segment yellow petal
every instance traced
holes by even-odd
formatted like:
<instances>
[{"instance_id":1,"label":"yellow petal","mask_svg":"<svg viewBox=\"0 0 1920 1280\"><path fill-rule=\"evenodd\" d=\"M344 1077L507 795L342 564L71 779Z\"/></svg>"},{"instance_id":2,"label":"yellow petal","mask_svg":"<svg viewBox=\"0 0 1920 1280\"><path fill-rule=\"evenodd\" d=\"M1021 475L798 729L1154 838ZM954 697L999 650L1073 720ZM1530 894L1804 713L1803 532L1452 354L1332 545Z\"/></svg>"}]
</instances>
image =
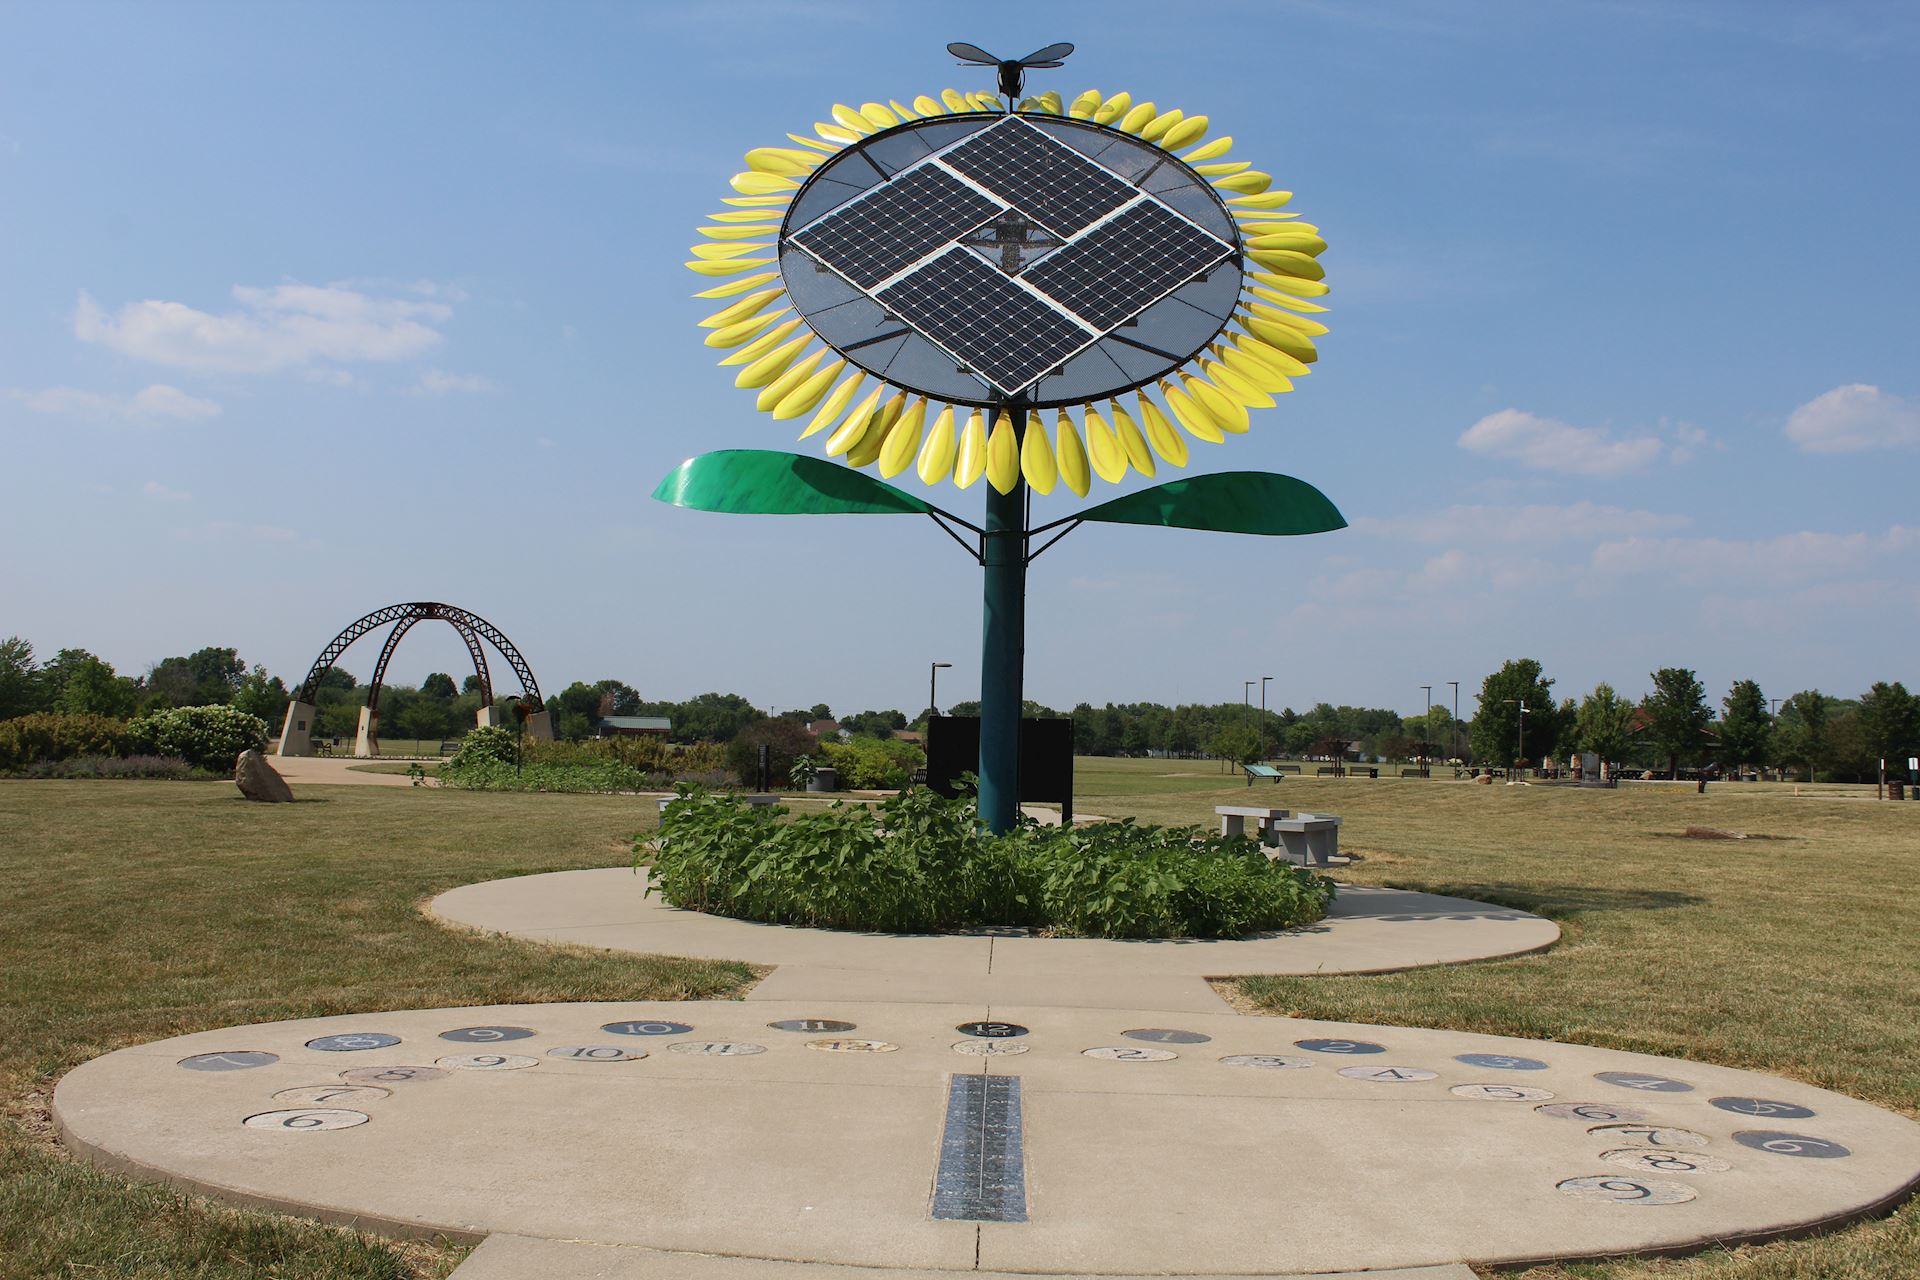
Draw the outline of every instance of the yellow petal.
<instances>
[{"instance_id":1,"label":"yellow petal","mask_svg":"<svg viewBox=\"0 0 1920 1280\"><path fill-rule=\"evenodd\" d=\"M1317 361L1317 351L1311 339L1295 330L1254 316L1242 316L1239 323L1268 346L1290 355L1304 363L1310 364Z\"/></svg>"},{"instance_id":2,"label":"yellow petal","mask_svg":"<svg viewBox=\"0 0 1920 1280\"><path fill-rule=\"evenodd\" d=\"M797 317L767 331L750 343L738 349L718 362L722 367L751 363L780 343L788 339L804 321Z\"/></svg>"},{"instance_id":3,"label":"yellow petal","mask_svg":"<svg viewBox=\"0 0 1920 1280\"><path fill-rule=\"evenodd\" d=\"M1329 308L1284 294L1276 290L1256 285L1248 286L1249 293L1277 306L1297 312L1312 314L1328 313Z\"/></svg>"},{"instance_id":4,"label":"yellow petal","mask_svg":"<svg viewBox=\"0 0 1920 1280\"><path fill-rule=\"evenodd\" d=\"M724 260L742 257L752 253L761 252L774 246L769 242L764 243L740 243L702 244L691 246L689 251L697 258L707 260Z\"/></svg>"},{"instance_id":5,"label":"yellow petal","mask_svg":"<svg viewBox=\"0 0 1920 1280\"><path fill-rule=\"evenodd\" d=\"M1126 457L1131 466L1142 475L1149 477L1155 476L1156 468L1152 454L1141 430L1124 408L1115 400L1108 403L1113 416L1117 436Z\"/></svg>"},{"instance_id":6,"label":"yellow petal","mask_svg":"<svg viewBox=\"0 0 1920 1280\"><path fill-rule=\"evenodd\" d=\"M1067 114L1073 118L1089 120L1102 102L1102 94L1096 89L1090 89L1077 96L1067 108Z\"/></svg>"},{"instance_id":7,"label":"yellow petal","mask_svg":"<svg viewBox=\"0 0 1920 1280\"><path fill-rule=\"evenodd\" d=\"M833 390L820 405L815 415L807 427L798 438L803 440L824 429L838 420L864 381L866 374L862 371L857 370Z\"/></svg>"},{"instance_id":8,"label":"yellow petal","mask_svg":"<svg viewBox=\"0 0 1920 1280\"><path fill-rule=\"evenodd\" d=\"M1317 282L1324 279L1325 269L1313 258L1305 254L1286 250L1251 250L1246 256L1255 263L1276 273Z\"/></svg>"},{"instance_id":9,"label":"yellow petal","mask_svg":"<svg viewBox=\"0 0 1920 1280\"><path fill-rule=\"evenodd\" d=\"M1139 136L1144 140L1151 142L1159 142L1166 133L1184 120L1185 116L1182 110L1177 108L1156 115L1141 128Z\"/></svg>"},{"instance_id":10,"label":"yellow petal","mask_svg":"<svg viewBox=\"0 0 1920 1280\"><path fill-rule=\"evenodd\" d=\"M820 350L793 365L762 389L756 399L756 410L763 412L772 411L792 392L811 376L827 353Z\"/></svg>"},{"instance_id":11,"label":"yellow petal","mask_svg":"<svg viewBox=\"0 0 1920 1280\"><path fill-rule=\"evenodd\" d=\"M1233 145L1232 136L1222 136L1198 146L1181 158L1190 165L1215 159L1228 153ZM1206 117L1195 117L1202 120Z\"/></svg>"},{"instance_id":12,"label":"yellow petal","mask_svg":"<svg viewBox=\"0 0 1920 1280\"><path fill-rule=\"evenodd\" d=\"M1242 405L1252 408L1274 407L1275 402L1270 395L1255 383L1244 378L1221 362L1201 360L1201 368L1203 376L1226 394Z\"/></svg>"},{"instance_id":13,"label":"yellow petal","mask_svg":"<svg viewBox=\"0 0 1920 1280\"><path fill-rule=\"evenodd\" d=\"M1058 482L1058 467L1042 421L1037 413L1029 413L1022 437L1020 451L1021 470L1030 486L1041 495L1049 494Z\"/></svg>"},{"instance_id":14,"label":"yellow petal","mask_svg":"<svg viewBox=\"0 0 1920 1280\"><path fill-rule=\"evenodd\" d=\"M1236 215L1244 220L1240 222L1239 228L1244 235L1302 233L1317 235L1320 229L1317 225L1301 221L1288 221L1301 215L1290 213L1274 213L1266 211L1249 211Z\"/></svg>"},{"instance_id":15,"label":"yellow petal","mask_svg":"<svg viewBox=\"0 0 1920 1280\"><path fill-rule=\"evenodd\" d=\"M956 485L963 490L977 482L986 469L987 440L982 411L975 410L969 415L959 442L954 475Z\"/></svg>"},{"instance_id":16,"label":"yellow petal","mask_svg":"<svg viewBox=\"0 0 1920 1280\"><path fill-rule=\"evenodd\" d=\"M884 404L874 412L859 440L847 453L845 459L846 465L855 468L864 468L877 460L893 427L900 419L905 401L905 394L901 393Z\"/></svg>"},{"instance_id":17,"label":"yellow petal","mask_svg":"<svg viewBox=\"0 0 1920 1280\"><path fill-rule=\"evenodd\" d=\"M1185 118L1166 132L1159 140L1159 145L1170 151L1177 151L1196 141L1204 135L1209 125L1209 117L1202 115Z\"/></svg>"},{"instance_id":18,"label":"yellow petal","mask_svg":"<svg viewBox=\"0 0 1920 1280\"><path fill-rule=\"evenodd\" d=\"M865 134L839 125L822 122L816 122L814 127L819 135L824 139L840 143L844 145L858 141Z\"/></svg>"},{"instance_id":19,"label":"yellow petal","mask_svg":"<svg viewBox=\"0 0 1920 1280\"><path fill-rule=\"evenodd\" d=\"M1063 410L1057 414L1055 450L1060 478L1076 496L1085 497L1089 490L1091 477L1086 452L1080 437L1067 413Z\"/></svg>"},{"instance_id":20,"label":"yellow petal","mask_svg":"<svg viewBox=\"0 0 1920 1280\"><path fill-rule=\"evenodd\" d=\"M742 259L722 260L694 259L685 263L687 268L699 274L711 276L731 275L753 270L758 267L772 264L775 259Z\"/></svg>"},{"instance_id":21,"label":"yellow petal","mask_svg":"<svg viewBox=\"0 0 1920 1280\"><path fill-rule=\"evenodd\" d=\"M1277 367L1262 360L1238 346L1230 346L1220 351L1223 366L1245 381L1269 394L1282 394L1293 389L1290 377L1281 372Z\"/></svg>"},{"instance_id":22,"label":"yellow petal","mask_svg":"<svg viewBox=\"0 0 1920 1280\"><path fill-rule=\"evenodd\" d=\"M895 100L889 100L889 106L895 115L904 121L915 120L919 118L919 113Z\"/></svg>"},{"instance_id":23,"label":"yellow petal","mask_svg":"<svg viewBox=\"0 0 1920 1280\"><path fill-rule=\"evenodd\" d=\"M1059 92L1054 90L1049 90L1040 95L1039 100L1044 110L1055 115L1061 115L1065 113L1063 99Z\"/></svg>"},{"instance_id":24,"label":"yellow petal","mask_svg":"<svg viewBox=\"0 0 1920 1280\"><path fill-rule=\"evenodd\" d=\"M1309 337L1324 335L1331 331L1325 324L1268 305L1262 302L1250 302L1246 305L1249 312L1273 323L1277 323Z\"/></svg>"},{"instance_id":25,"label":"yellow petal","mask_svg":"<svg viewBox=\"0 0 1920 1280\"><path fill-rule=\"evenodd\" d=\"M916 470L921 482L928 485L938 484L953 474L956 445L953 406L947 406L937 417L925 440L918 458Z\"/></svg>"},{"instance_id":26,"label":"yellow petal","mask_svg":"<svg viewBox=\"0 0 1920 1280\"><path fill-rule=\"evenodd\" d=\"M1272 181L1271 175L1260 171L1248 171L1215 181L1213 185L1218 189L1240 193L1257 195L1268 190Z\"/></svg>"},{"instance_id":27,"label":"yellow petal","mask_svg":"<svg viewBox=\"0 0 1920 1280\"><path fill-rule=\"evenodd\" d=\"M719 328L757 314L783 294L784 290L779 287L773 287L740 299L700 321L699 326L705 328Z\"/></svg>"},{"instance_id":28,"label":"yellow petal","mask_svg":"<svg viewBox=\"0 0 1920 1280\"><path fill-rule=\"evenodd\" d=\"M1228 198L1226 202L1230 205L1245 209L1271 210L1280 208L1292 199L1292 192L1274 191L1269 190L1256 194L1244 194Z\"/></svg>"},{"instance_id":29,"label":"yellow petal","mask_svg":"<svg viewBox=\"0 0 1920 1280\"><path fill-rule=\"evenodd\" d=\"M832 118L842 127L863 137L876 131L875 126L864 117L861 112L851 107L836 103L831 110Z\"/></svg>"},{"instance_id":30,"label":"yellow petal","mask_svg":"<svg viewBox=\"0 0 1920 1280\"><path fill-rule=\"evenodd\" d=\"M1249 236L1246 241L1248 247L1255 250L1286 250L1314 257L1326 251L1327 241L1309 232L1290 230L1285 232Z\"/></svg>"},{"instance_id":31,"label":"yellow petal","mask_svg":"<svg viewBox=\"0 0 1920 1280\"><path fill-rule=\"evenodd\" d=\"M1326 295L1330 288L1322 282L1268 272L1255 271L1251 274L1253 279L1274 289L1299 297L1318 297Z\"/></svg>"},{"instance_id":32,"label":"yellow petal","mask_svg":"<svg viewBox=\"0 0 1920 1280\"><path fill-rule=\"evenodd\" d=\"M754 148L746 152L744 158L750 169L762 173L790 177L805 177L811 173L812 169L823 162L823 158L810 152L787 148Z\"/></svg>"},{"instance_id":33,"label":"yellow petal","mask_svg":"<svg viewBox=\"0 0 1920 1280\"><path fill-rule=\"evenodd\" d=\"M778 232L779 224L775 223L758 223L741 225L705 226L697 228L699 234L717 240L748 240L753 238L773 235Z\"/></svg>"},{"instance_id":34,"label":"yellow petal","mask_svg":"<svg viewBox=\"0 0 1920 1280\"><path fill-rule=\"evenodd\" d=\"M747 171L734 175L729 184L742 195L765 195L777 192L798 190L800 184L787 177L753 171Z\"/></svg>"},{"instance_id":35,"label":"yellow petal","mask_svg":"<svg viewBox=\"0 0 1920 1280\"><path fill-rule=\"evenodd\" d=\"M1233 434L1244 434L1250 429L1250 417L1247 406L1229 397L1218 388L1199 378L1183 373L1181 377L1183 388L1223 431Z\"/></svg>"},{"instance_id":36,"label":"yellow petal","mask_svg":"<svg viewBox=\"0 0 1920 1280\"><path fill-rule=\"evenodd\" d=\"M1158 386L1173 416L1188 433L1210 443L1223 443L1224 434L1208 415L1181 390L1161 380Z\"/></svg>"},{"instance_id":37,"label":"yellow petal","mask_svg":"<svg viewBox=\"0 0 1920 1280\"><path fill-rule=\"evenodd\" d=\"M1020 478L1019 447L1010 415L1000 414L988 438L986 451L987 457L986 469L989 483L1003 495L1011 492Z\"/></svg>"},{"instance_id":38,"label":"yellow petal","mask_svg":"<svg viewBox=\"0 0 1920 1280\"><path fill-rule=\"evenodd\" d=\"M704 338L704 345L716 348L733 348L746 343L783 317L792 314L792 308L788 307L761 315L752 315L716 328Z\"/></svg>"},{"instance_id":39,"label":"yellow petal","mask_svg":"<svg viewBox=\"0 0 1920 1280\"><path fill-rule=\"evenodd\" d=\"M846 368L847 362L841 359L815 373L808 375L774 404L771 415L777 420L789 420L812 410L819 402L833 381ZM859 385L857 378L853 386Z\"/></svg>"},{"instance_id":40,"label":"yellow petal","mask_svg":"<svg viewBox=\"0 0 1920 1280\"><path fill-rule=\"evenodd\" d=\"M842 149L843 144L804 136L788 132L789 139L804 147L830 154L834 153Z\"/></svg>"},{"instance_id":41,"label":"yellow petal","mask_svg":"<svg viewBox=\"0 0 1920 1280\"><path fill-rule=\"evenodd\" d=\"M976 112L992 112L998 110L1000 105L999 100L995 94L982 91L967 94L967 98Z\"/></svg>"},{"instance_id":42,"label":"yellow petal","mask_svg":"<svg viewBox=\"0 0 1920 1280\"><path fill-rule=\"evenodd\" d=\"M885 105L877 102L869 102L861 105L858 110L861 117L871 126L877 130L892 127L901 123L900 118Z\"/></svg>"},{"instance_id":43,"label":"yellow petal","mask_svg":"<svg viewBox=\"0 0 1920 1280\"><path fill-rule=\"evenodd\" d=\"M1312 371L1306 363L1250 335L1234 334L1229 337L1236 349L1242 352L1244 356L1272 369L1277 373L1289 378L1306 376Z\"/></svg>"},{"instance_id":44,"label":"yellow petal","mask_svg":"<svg viewBox=\"0 0 1920 1280\"><path fill-rule=\"evenodd\" d=\"M792 192L774 195L744 195L722 198L722 203L742 208L765 209L788 204L791 200Z\"/></svg>"},{"instance_id":45,"label":"yellow petal","mask_svg":"<svg viewBox=\"0 0 1920 1280\"><path fill-rule=\"evenodd\" d=\"M890 479L906 469L914 460L919 447L927 404L923 398L914 402L887 430L885 439L879 454L880 472L883 477Z\"/></svg>"},{"instance_id":46,"label":"yellow petal","mask_svg":"<svg viewBox=\"0 0 1920 1280\"><path fill-rule=\"evenodd\" d=\"M1086 435L1091 463L1096 474L1109 483L1116 483L1124 477L1127 468L1126 453L1115 434L1095 408L1087 406L1085 420Z\"/></svg>"},{"instance_id":47,"label":"yellow petal","mask_svg":"<svg viewBox=\"0 0 1920 1280\"><path fill-rule=\"evenodd\" d=\"M824 447L828 457L837 457L846 454L862 439L873 420L882 395L887 388L883 384L876 387L848 413L844 419L829 436Z\"/></svg>"},{"instance_id":48,"label":"yellow petal","mask_svg":"<svg viewBox=\"0 0 1920 1280\"><path fill-rule=\"evenodd\" d=\"M952 113L958 114L971 112L975 109L970 102L962 95L953 89L944 89L940 96L942 101ZM961 484L962 489L968 484Z\"/></svg>"},{"instance_id":49,"label":"yellow petal","mask_svg":"<svg viewBox=\"0 0 1920 1280\"><path fill-rule=\"evenodd\" d=\"M914 100L913 107L923 117L935 117L951 113L948 108L936 99L927 95L918 95Z\"/></svg>"},{"instance_id":50,"label":"yellow petal","mask_svg":"<svg viewBox=\"0 0 1920 1280\"><path fill-rule=\"evenodd\" d=\"M1204 177L1211 177L1225 176L1243 172L1251 168L1251 161L1221 161L1194 166L1195 172Z\"/></svg>"},{"instance_id":51,"label":"yellow petal","mask_svg":"<svg viewBox=\"0 0 1920 1280\"><path fill-rule=\"evenodd\" d=\"M1132 104L1131 96L1124 91L1105 100L1094 113L1093 118L1096 123L1107 124L1112 122L1128 111Z\"/></svg>"},{"instance_id":52,"label":"yellow petal","mask_svg":"<svg viewBox=\"0 0 1920 1280\"><path fill-rule=\"evenodd\" d=\"M1190 456L1186 442L1155 404L1143 394L1137 398L1148 439L1155 453L1172 465L1184 467Z\"/></svg>"},{"instance_id":53,"label":"yellow petal","mask_svg":"<svg viewBox=\"0 0 1920 1280\"><path fill-rule=\"evenodd\" d=\"M751 389L765 388L783 374L812 340L812 335L809 331L776 348L747 365L735 376L735 387Z\"/></svg>"},{"instance_id":54,"label":"yellow petal","mask_svg":"<svg viewBox=\"0 0 1920 1280\"><path fill-rule=\"evenodd\" d=\"M1151 101L1137 104L1119 120L1117 127L1124 132L1137 134L1155 117L1157 109Z\"/></svg>"},{"instance_id":55,"label":"yellow petal","mask_svg":"<svg viewBox=\"0 0 1920 1280\"><path fill-rule=\"evenodd\" d=\"M692 296L698 299L714 299L739 296L759 286L780 279L778 272L768 272L736 280L728 281L699 292Z\"/></svg>"},{"instance_id":56,"label":"yellow petal","mask_svg":"<svg viewBox=\"0 0 1920 1280\"><path fill-rule=\"evenodd\" d=\"M769 208L753 208L751 209L736 209L712 213L708 215L709 220L728 223L762 223L776 229L783 214L780 210Z\"/></svg>"}]
</instances>

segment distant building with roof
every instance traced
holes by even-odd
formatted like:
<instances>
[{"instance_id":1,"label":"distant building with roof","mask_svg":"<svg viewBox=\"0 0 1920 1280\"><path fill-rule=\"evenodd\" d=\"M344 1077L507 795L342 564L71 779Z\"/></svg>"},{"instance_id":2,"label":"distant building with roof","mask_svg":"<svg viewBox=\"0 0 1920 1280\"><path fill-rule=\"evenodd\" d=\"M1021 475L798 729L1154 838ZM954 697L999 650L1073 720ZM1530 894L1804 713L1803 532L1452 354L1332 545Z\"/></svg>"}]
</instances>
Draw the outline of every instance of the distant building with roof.
<instances>
[{"instance_id":1,"label":"distant building with roof","mask_svg":"<svg viewBox=\"0 0 1920 1280\"><path fill-rule=\"evenodd\" d=\"M599 720L595 727L595 736L603 738L625 736L667 737L671 731L671 720L665 717L609 716Z\"/></svg>"}]
</instances>

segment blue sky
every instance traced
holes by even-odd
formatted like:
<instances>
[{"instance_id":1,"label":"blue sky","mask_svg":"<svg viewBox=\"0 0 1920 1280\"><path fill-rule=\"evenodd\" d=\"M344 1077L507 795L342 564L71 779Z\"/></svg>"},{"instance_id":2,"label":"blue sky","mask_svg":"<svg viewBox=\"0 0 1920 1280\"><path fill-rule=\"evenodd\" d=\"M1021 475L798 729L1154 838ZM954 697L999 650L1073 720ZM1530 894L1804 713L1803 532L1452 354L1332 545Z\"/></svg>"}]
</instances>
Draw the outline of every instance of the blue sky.
<instances>
[{"instance_id":1,"label":"blue sky","mask_svg":"<svg viewBox=\"0 0 1920 1280\"><path fill-rule=\"evenodd\" d=\"M1915 680L1913 633L1920 616L1920 362L1914 357L1920 12L1908 5L1638 4L864 4L763 0L690 6L0 4L0 633L93 649L126 670L207 644L229 644L292 680L351 618L396 599L448 599L497 622L550 686L613 674L656 698L735 689L766 705L921 706L928 660L948 660L943 702L978 687L979 573L940 532L912 521L737 518L667 509L646 496L680 458L717 446L811 449L758 413L700 344L685 249L746 151L827 118L831 104L988 86L941 51L954 38L1012 54L1065 38L1080 51L1034 86L1117 91L1207 115L1325 231L1332 325L1317 372L1223 447L1196 445L1193 470L1267 469L1307 478L1341 505L1353 528L1306 540L1087 527L1035 564L1029 610L1028 693L1044 701L1224 701L1269 673L1273 703L1348 702L1420 710L1423 684L1473 687L1506 657L1537 656L1567 695L1606 680L1637 696L1654 666L1696 667L1716 699L1733 679L1852 695L1876 678ZM397 679L460 666L458 641L420 629L394 660ZM1036 505L1050 519L1077 503L1063 488Z\"/></svg>"}]
</instances>

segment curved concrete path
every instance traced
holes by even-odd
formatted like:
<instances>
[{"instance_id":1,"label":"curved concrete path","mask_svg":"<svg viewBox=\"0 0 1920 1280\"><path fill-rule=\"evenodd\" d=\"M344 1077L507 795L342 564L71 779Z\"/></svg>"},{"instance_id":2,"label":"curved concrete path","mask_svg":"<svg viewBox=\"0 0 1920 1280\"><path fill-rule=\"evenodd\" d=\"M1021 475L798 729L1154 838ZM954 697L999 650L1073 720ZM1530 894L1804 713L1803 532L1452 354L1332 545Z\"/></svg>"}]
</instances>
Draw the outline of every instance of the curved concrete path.
<instances>
[{"instance_id":1,"label":"curved concrete path","mask_svg":"<svg viewBox=\"0 0 1920 1280\"><path fill-rule=\"evenodd\" d=\"M1226 1009L1204 979L1223 976L1373 973L1523 953L1547 948L1559 938L1558 926L1536 915L1463 899L1361 886L1343 886L1328 917L1312 926L1248 940L1131 941L1032 937L1012 929L959 935L884 935L775 926L685 911L665 905L630 868L540 874L464 886L433 898L427 910L445 922L536 941L779 966L749 999L920 1000L1090 1008Z\"/></svg>"},{"instance_id":2,"label":"curved concrete path","mask_svg":"<svg viewBox=\"0 0 1920 1280\"><path fill-rule=\"evenodd\" d=\"M903 1003L717 1001L553 1004L385 1012L227 1028L121 1050L79 1067L59 1083L53 1112L66 1142L101 1163L226 1197L391 1231L492 1238L461 1271L461 1280L556 1274L630 1278L828 1277L816 1267L861 1267L876 1280L905 1273L1268 1276L1425 1267L1433 1280L1483 1265L1701 1247L1829 1224L1894 1204L1920 1179L1920 1125L1838 1094L1755 1073L1581 1046L1459 1033L1213 1013Z\"/></svg>"}]
</instances>

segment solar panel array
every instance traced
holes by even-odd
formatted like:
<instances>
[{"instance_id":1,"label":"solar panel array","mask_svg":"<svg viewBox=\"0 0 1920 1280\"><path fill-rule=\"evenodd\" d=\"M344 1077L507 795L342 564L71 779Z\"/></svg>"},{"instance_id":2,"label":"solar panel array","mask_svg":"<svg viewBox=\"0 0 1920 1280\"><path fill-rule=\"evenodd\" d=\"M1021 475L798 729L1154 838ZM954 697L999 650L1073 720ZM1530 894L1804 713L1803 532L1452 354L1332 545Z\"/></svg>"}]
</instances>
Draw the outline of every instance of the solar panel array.
<instances>
[{"instance_id":1,"label":"solar panel array","mask_svg":"<svg viewBox=\"0 0 1920 1280\"><path fill-rule=\"evenodd\" d=\"M865 292L907 325L1003 394L1017 394L1120 325L1229 257L1235 246L1020 118L1011 116L916 164L789 235L788 241ZM1066 242L1024 268L1018 281L958 241L969 233L1008 213Z\"/></svg>"},{"instance_id":2,"label":"solar panel array","mask_svg":"<svg viewBox=\"0 0 1920 1280\"><path fill-rule=\"evenodd\" d=\"M998 388L1009 393L1020 390L1099 336L1076 320L1023 287L966 248L954 247L876 294L883 305Z\"/></svg>"}]
</instances>

